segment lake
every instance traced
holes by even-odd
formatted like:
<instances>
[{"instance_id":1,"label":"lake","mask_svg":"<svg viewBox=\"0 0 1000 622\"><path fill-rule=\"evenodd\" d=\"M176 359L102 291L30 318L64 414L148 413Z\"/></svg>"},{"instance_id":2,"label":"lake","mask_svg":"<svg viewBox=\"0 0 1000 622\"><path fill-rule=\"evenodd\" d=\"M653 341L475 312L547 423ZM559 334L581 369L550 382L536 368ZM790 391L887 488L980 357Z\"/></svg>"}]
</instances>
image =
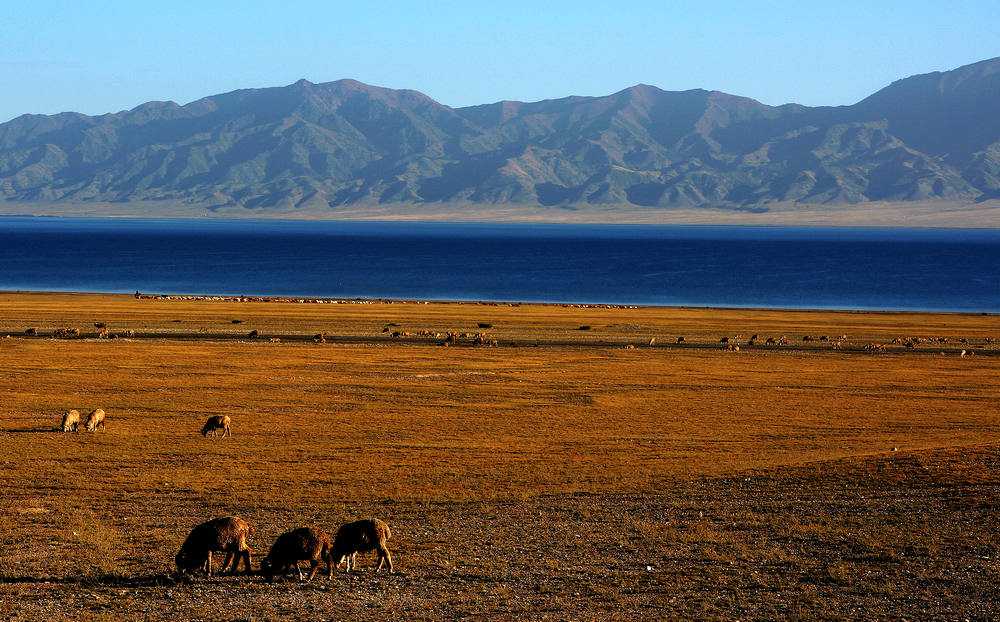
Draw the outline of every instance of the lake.
<instances>
[{"instance_id":1,"label":"lake","mask_svg":"<svg viewBox=\"0 0 1000 622\"><path fill-rule=\"evenodd\" d=\"M1000 230L527 224L253 221L18 217L0 217L0 290L229 295L467 300L738 307L1000 312Z\"/></svg>"}]
</instances>

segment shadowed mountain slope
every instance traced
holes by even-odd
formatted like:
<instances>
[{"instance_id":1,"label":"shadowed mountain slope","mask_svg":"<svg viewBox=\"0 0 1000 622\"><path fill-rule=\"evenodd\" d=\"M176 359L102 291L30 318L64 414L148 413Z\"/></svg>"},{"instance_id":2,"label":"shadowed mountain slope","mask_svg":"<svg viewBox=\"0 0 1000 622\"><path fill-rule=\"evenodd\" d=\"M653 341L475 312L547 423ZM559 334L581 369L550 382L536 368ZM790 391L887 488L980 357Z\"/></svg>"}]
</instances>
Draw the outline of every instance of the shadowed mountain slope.
<instances>
[{"instance_id":1,"label":"shadowed mountain slope","mask_svg":"<svg viewBox=\"0 0 1000 622\"><path fill-rule=\"evenodd\" d=\"M508 101L453 110L417 92L379 88L351 80L314 84L302 80L286 87L242 90L204 98L183 106L170 102L150 102L129 111L92 117L80 114L24 115L0 126L0 198L21 201L115 201L168 200L210 207L236 205L252 208L436 202L562 205L585 204L631 204L641 206L707 206L762 210L772 202L853 203L880 200L978 200L1000 196L1000 83L1000 57L947 72L921 75L898 81L851 107L811 108L792 104L776 107L715 91L668 92L642 84L605 97L574 97L530 103Z\"/></svg>"}]
</instances>

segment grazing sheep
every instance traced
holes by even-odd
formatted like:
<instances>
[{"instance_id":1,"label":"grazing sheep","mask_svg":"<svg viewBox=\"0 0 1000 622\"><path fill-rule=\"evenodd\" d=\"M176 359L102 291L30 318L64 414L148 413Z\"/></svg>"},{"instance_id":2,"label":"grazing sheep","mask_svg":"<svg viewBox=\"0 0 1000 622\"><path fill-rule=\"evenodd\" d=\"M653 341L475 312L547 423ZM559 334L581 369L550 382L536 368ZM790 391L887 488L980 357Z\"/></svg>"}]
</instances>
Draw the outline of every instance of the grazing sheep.
<instances>
[{"instance_id":1,"label":"grazing sheep","mask_svg":"<svg viewBox=\"0 0 1000 622\"><path fill-rule=\"evenodd\" d=\"M222 430L223 432L222 436L232 436L230 426L231 420L229 416L221 415L209 417L201 431L203 437L207 437L208 433L211 432L214 438L218 436L218 430Z\"/></svg>"},{"instance_id":2,"label":"grazing sheep","mask_svg":"<svg viewBox=\"0 0 1000 622\"><path fill-rule=\"evenodd\" d=\"M283 533L278 537L267 556L261 561L261 573L270 583L276 573L286 574L293 565L298 572L300 581L303 581L303 574L298 562L302 560L309 561L311 571L305 582L311 581L318 569L321 561L326 561L328 578L333 578L333 558L331 554L332 542L327 533L321 529L304 527Z\"/></svg>"},{"instance_id":3,"label":"grazing sheep","mask_svg":"<svg viewBox=\"0 0 1000 622\"><path fill-rule=\"evenodd\" d=\"M89 413L85 423L85 427L87 431L94 432L100 427L101 429L105 429L105 413L102 409L98 408Z\"/></svg>"},{"instance_id":4,"label":"grazing sheep","mask_svg":"<svg viewBox=\"0 0 1000 622\"><path fill-rule=\"evenodd\" d=\"M680 344L685 342L685 338L683 336L679 336L676 340L676 343Z\"/></svg>"},{"instance_id":5,"label":"grazing sheep","mask_svg":"<svg viewBox=\"0 0 1000 622\"><path fill-rule=\"evenodd\" d=\"M347 563L345 573L349 573L352 568L356 568L356 556L359 552L364 553L376 549L378 557L376 571L381 569L383 562L387 562L389 571L393 573L393 568L391 556L385 542L392 536L389 527L384 521L377 519L367 519L353 522L344 525L338 530L333 544L332 553L335 566L346 560Z\"/></svg>"},{"instance_id":6,"label":"grazing sheep","mask_svg":"<svg viewBox=\"0 0 1000 622\"><path fill-rule=\"evenodd\" d=\"M227 554L220 572L224 572L232 560L232 575L238 571L240 560L244 562L245 570L248 574L251 569L251 552L246 542L247 537L255 532L243 519L232 517L225 518L214 518L196 526L187 537L175 558L175 562L180 573L204 570L208 576L212 576L212 553L218 551L225 551Z\"/></svg>"},{"instance_id":7,"label":"grazing sheep","mask_svg":"<svg viewBox=\"0 0 1000 622\"><path fill-rule=\"evenodd\" d=\"M259 332L256 328L248 333L248 338L253 339L258 338L259 336Z\"/></svg>"},{"instance_id":8,"label":"grazing sheep","mask_svg":"<svg viewBox=\"0 0 1000 622\"><path fill-rule=\"evenodd\" d=\"M76 410L70 410L63 416L62 423L62 429L64 433L70 431L77 432L80 422L80 413Z\"/></svg>"},{"instance_id":9,"label":"grazing sheep","mask_svg":"<svg viewBox=\"0 0 1000 622\"><path fill-rule=\"evenodd\" d=\"M23 333L27 336L37 336L37 329L35 328L27 328Z\"/></svg>"}]
</instances>

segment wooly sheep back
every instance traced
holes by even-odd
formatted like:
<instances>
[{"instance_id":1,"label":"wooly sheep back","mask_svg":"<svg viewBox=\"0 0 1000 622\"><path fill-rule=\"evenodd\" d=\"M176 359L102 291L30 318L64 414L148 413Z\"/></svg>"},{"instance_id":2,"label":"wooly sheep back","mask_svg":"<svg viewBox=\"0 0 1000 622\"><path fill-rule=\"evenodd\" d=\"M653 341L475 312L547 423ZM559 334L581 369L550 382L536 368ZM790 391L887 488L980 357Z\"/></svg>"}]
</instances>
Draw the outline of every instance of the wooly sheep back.
<instances>
[{"instance_id":1,"label":"wooly sheep back","mask_svg":"<svg viewBox=\"0 0 1000 622\"><path fill-rule=\"evenodd\" d=\"M212 519L196 526L191 532L176 555L175 560L179 573L193 572L202 568L208 576L212 576L212 554L216 551L225 551L227 554L220 572L224 572L232 559L233 562L231 571L234 575L238 571L240 560L244 562L245 571L249 573L251 569L251 552L246 542L247 538L254 533L253 528L240 518L234 517Z\"/></svg>"},{"instance_id":2,"label":"wooly sheep back","mask_svg":"<svg viewBox=\"0 0 1000 622\"><path fill-rule=\"evenodd\" d=\"M87 418L85 425L86 429L91 432L96 431L98 427L105 430L105 412L99 408L90 412Z\"/></svg>"},{"instance_id":3,"label":"wooly sheep back","mask_svg":"<svg viewBox=\"0 0 1000 622\"><path fill-rule=\"evenodd\" d=\"M77 432L80 422L80 413L76 410L70 410L64 414L62 421L62 429L64 433L70 431Z\"/></svg>"},{"instance_id":4,"label":"wooly sheep back","mask_svg":"<svg viewBox=\"0 0 1000 622\"><path fill-rule=\"evenodd\" d=\"M270 582L277 573L286 574L293 565L298 572L300 582L304 578L298 562L303 560L310 561L310 572L306 580L307 584L315 575L322 561L326 561L328 578L333 578L333 559L331 554L332 542L328 534L320 528L303 527L280 534L267 555L261 562L261 573Z\"/></svg>"},{"instance_id":5,"label":"wooly sheep back","mask_svg":"<svg viewBox=\"0 0 1000 622\"><path fill-rule=\"evenodd\" d=\"M232 437L230 426L231 420L229 416L220 415L211 417L207 420L201 431L203 436L207 436L210 431L213 436L218 436L218 429L223 431L223 437L228 436Z\"/></svg>"},{"instance_id":6,"label":"wooly sheep back","mask_svg":"<svg viewBox=\"0 0 1000 622\"><path fill-rule=\"evenodd\" d=\"M387 562L389 573L393 572L392 558L385 542L390 539L391 533L388 525L380 519L367 519L353 522L343 525L338 531L334 540L332 555L336 566L346 560L347 564L345 572L349 573L352 568L356 568L356 554L376 550L378 558L376 571L381 569L383 562Z\"/></svg>"}]
</instances>

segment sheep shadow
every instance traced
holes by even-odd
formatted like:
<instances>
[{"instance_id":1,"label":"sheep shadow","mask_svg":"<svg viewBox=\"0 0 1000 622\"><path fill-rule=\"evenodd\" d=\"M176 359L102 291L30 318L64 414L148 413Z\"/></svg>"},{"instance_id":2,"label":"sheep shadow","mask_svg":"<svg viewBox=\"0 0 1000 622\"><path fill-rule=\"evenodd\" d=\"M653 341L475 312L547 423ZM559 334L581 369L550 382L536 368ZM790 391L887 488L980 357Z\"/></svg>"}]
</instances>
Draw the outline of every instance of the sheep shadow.
<instances>
[{"instance_id":1,"label":"sheep shadow","mask_svg":"<svg viewBox=\"0 0 1000 622\"><path fill-rule=\"evenodd\" d=\"M0 584L58 584L73 583L70 579L63 577L42 577L20 576L0 576Z\"/></svg>"},{"instance_id":2,"label":"sheep shadow","mask_svg":"<svg viewBox=\"0 0 1000 622\"><path fill-rule=\"evenodd\" d=\"M85 585L128 588L176 586L179 582L176 577L166 573L157 573L129 576L120 575L88 576L77 579L74 582Z\"/></svg>"},{"instance_id":3,"label":"sheep shadow","mask_svg":"<svg viewBox=\"0 0 1000 622\"><path fill-rule=\"evenodd\" d=\"M27 428L6 430L7 433L14 434L35 434L52 433L71 434L71 432L64 433L61 428L48 427L46 428Z\"/></svg>"},{"instance_id":4,"label":"sheep shadow","mask_svg":"<svg viewBox=\"0 0 1000 622\"><path fill-rule=\"evenodd\" d=\"M178 585L176 578L166 573L154 573L150 574L132 576L116 575L94 575L59 577L45 576L0 576L0 584L55 584L115 587L129 588L171 586Z\"/></svg>"}]
</instances>

